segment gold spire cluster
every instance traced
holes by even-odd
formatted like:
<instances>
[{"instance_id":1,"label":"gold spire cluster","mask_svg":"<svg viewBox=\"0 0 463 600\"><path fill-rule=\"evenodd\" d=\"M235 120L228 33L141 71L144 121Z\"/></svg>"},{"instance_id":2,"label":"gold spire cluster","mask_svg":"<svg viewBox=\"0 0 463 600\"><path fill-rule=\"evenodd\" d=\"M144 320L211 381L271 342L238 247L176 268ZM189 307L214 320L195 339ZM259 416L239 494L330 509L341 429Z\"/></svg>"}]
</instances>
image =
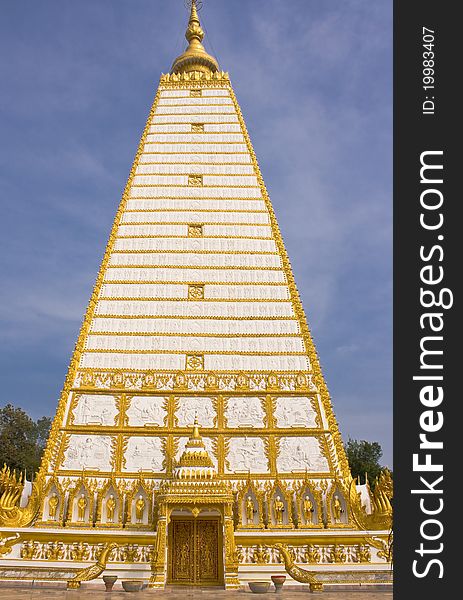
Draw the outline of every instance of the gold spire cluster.
<instances>
[{"instance_id":1,"label":"gold spire cluster","mask_svg":"<svg viewBox=\"0 0 463 600\"><path fill-rule=\"evenodd\" d=\"M199 427L196 417L195 419L192 436L189 439L175 469L176 476L181 479L188 478L201 479L214 477L216 474L212 460L208 452L205 447L203 439L199 432Z\"/></svg>"},{"instance_id":2,"label":"gold spire cluster","mask_svg":"<svg viewBox=\"0 0 463 600\"><path fill-rule=\"evenodd\" d=\"M187 29L185 35L189 45L185 52L175 59L170 72L175 74L197 72L209 74L217 72L219 69L218 61L212 56L207 53L202 43L204 36L204 32L201 26L198 14L196 0L192 0L190 17Z\"/></svg>"}]
</instances>

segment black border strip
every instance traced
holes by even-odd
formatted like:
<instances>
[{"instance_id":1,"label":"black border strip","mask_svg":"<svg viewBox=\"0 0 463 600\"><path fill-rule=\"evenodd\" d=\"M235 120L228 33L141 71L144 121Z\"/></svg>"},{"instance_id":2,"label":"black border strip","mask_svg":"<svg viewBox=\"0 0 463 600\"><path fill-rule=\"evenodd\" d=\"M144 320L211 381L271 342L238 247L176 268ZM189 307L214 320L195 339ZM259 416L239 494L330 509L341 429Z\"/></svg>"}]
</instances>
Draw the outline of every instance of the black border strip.
<instances>
[{"instance_id":1,"label":"black border strip","mask_svg":"<svg viewBox=\"0 0 463 600\"><path fill-rule=\"evenodd\" d=\"M460 560L456 545L462 536L463 493L459 492L461 455L458 409L460 401L457 378L461 327L458 311L461 250L459 246L462 227L457 215L462 202L459 177L463 170L459 163L461 152L457 138L462 119L456 87L460 84L462 69L461 28L457 16L458 3L423 0L394 0L394 488L394 598L409 600L411 593L421 600L437 600L437 593L448 592L457 581L457 564ZM444 448L420 448L420 434ZM443 470L425 471L426 461ZM427 306L434 303L433 298L451 307ZM428 37L423 40L423 26L431 30ZM422 163L443 168L426 168L420 173ZM422 70L431 66L427 59L433 59L432 72ZM423 80L423 76L433 76L435 81ZM424 84L436 86L425 91ZM435 44L427 48L422 45L427 42ZM413 454L418 455L413 469ZM430 350L443 353L431 355ZM423 316L432 312L435 317Z\"/></svg>"}]
</instances>

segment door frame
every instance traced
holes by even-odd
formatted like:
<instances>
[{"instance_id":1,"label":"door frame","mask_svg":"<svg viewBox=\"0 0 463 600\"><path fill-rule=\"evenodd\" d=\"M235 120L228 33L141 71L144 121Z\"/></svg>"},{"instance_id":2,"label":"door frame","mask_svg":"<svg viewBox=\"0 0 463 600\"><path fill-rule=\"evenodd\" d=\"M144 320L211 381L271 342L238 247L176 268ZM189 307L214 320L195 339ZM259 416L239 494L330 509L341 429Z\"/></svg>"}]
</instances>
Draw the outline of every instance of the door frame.
<instances>
[{"instance_id":1,"label":"door frame","mask_svg":"<svg viewBox=\"0 0 463 600\"><path fill-rule=\"evenodd\" d=\"M199 515L196 517L190 513L183 515L172 515L169 520L167 536L167 585L184 586L213 587L221 587L225 585L224 576L224 543L223 520L222 515ZM190 521L194 523L198 521L207 521L216 521L218 525L218 537L217 541L218 545L218 581L214 582L179 582L172 579L173 543L173 522L178 521Z\"/></svg>"}]
</instances>

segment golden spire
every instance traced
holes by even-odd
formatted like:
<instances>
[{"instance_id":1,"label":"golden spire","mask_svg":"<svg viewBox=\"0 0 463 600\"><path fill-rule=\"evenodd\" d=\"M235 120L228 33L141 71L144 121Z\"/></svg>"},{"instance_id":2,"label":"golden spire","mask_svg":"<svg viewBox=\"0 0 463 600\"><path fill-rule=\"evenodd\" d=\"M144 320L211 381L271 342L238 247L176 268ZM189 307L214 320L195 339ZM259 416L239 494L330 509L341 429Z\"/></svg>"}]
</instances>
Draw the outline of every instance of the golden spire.
<instances>
[{"instance_id":1,"label":"golden spire","mask_svg":"<svg viewBox=\"0 0 463 600\"><path fill-rule=\"evenodd\" d=\"M174 475L179 479L191 478L196 479L210 479L214 478L216 474L213 462L206 448L199 430L199 425L196 415L195 418L193 431L178 462Z\"/></svg>"},{"instance_id":2,"label":"golden spire","mask_svg":"<svg viewBox=\"0 0 463 600\"><path fill-rule=\"evenodd\" d=\"M197 415L195 414L194 424L193 433L193 439L201 439L201 436L199 432L199 424L197 419Z\"/></svg>"},{"instance_id":3,"label":"golden spire","mask_svg":"<svg viewBox=\"0 0 463 600\"><path fill-rule=\"evenodd\" d=\"M211 74L219 70L219 66L215 58L207 53L202 43L204 36L204 32L201 26L198 14L196 0L191 0L191 11L188 26L185 35L189 45L185 52L175 59L171 69L171 73L200 72Z\"/></svg>"}]
</instances>

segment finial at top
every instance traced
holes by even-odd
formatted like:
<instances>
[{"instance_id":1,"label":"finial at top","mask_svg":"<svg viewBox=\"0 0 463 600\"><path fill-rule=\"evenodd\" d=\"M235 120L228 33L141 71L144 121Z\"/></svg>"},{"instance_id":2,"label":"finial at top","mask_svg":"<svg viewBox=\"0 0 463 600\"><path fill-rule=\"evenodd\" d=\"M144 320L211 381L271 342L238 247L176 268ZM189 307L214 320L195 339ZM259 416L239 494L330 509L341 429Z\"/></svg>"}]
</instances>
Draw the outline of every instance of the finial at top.
<instances>
[{"instance_id":1,"label":"finial at top","mask_svg":"<svg viewBox=\"0 0 463 600\"><path fill-rule=\"evenodd\" d=\"M196 439L201 439L201 436L199 432L199 424L197 416L197 414L195 411L195 416L193 428L193 438Z\"/></svg>"},{"instance_id":2,"label":"finial at top","mask_svg":"<svg viewBox=\"0 0 463 600\"><path fill-rule=\"evenodd\" d=\"M219 66L215 58L207 53L202 43L204 36L204 32L201 26L198 14L198 0L189 0L191 3L191 9L189 21L185 36L189 44L185 52L175 59L171 69L171 73L197 72L212 73L219 70Z\"/></svg>"}]
</instances>

